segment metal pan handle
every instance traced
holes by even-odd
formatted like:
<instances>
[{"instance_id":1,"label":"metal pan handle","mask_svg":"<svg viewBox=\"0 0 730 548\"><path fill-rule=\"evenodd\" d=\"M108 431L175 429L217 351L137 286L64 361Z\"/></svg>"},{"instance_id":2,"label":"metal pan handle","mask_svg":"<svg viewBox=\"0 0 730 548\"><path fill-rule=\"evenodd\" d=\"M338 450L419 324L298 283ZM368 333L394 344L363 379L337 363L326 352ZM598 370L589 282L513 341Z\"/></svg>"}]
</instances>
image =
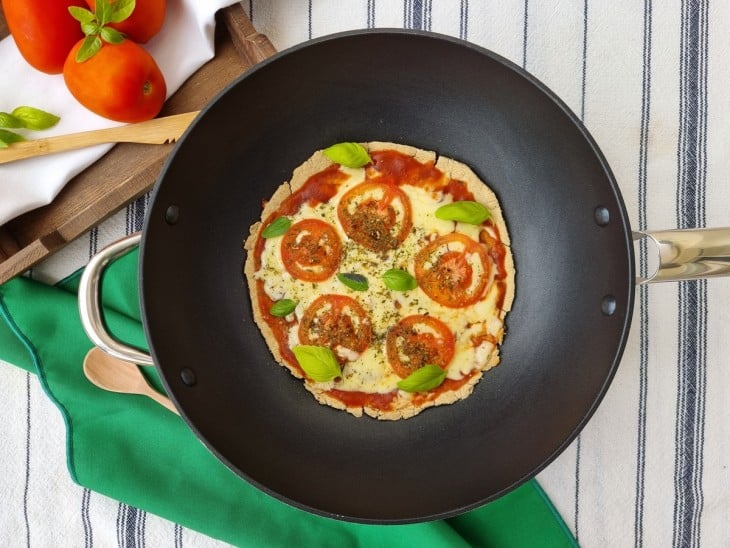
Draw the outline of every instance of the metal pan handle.
<instances>
[{"instance_id":1,"label":"metal pan handle","mask_svg":"<svg viewBox=\"0 0 730 548\"><path fill-rule=\"evenodd\" d=\"M688 280L725 276L730 276L730 228L680 229L657 231L633 232L634 241L647 237L652 240L658 251L659 260L657 270L650 276L637 278L637 285L658 282Z\"/></svg>"},{"instance_id":2,"label":"metal pan handle","mask_svg":"<svg viewBox=\"0 0 730 548\"><path fill-rule=\"evenodd\" d=\"M100 290L101 278L104 270L110 262L138 245L141 239L141 233L135 233L119 240L104 248L90 260L81 277L78 294L80 318L85 331L93 343L106 353L119 359L142 365L155 365L150 355L133 347L124 344L112 337L107 330L103 318L100 300Z\"/></svg>"}]
</instances>

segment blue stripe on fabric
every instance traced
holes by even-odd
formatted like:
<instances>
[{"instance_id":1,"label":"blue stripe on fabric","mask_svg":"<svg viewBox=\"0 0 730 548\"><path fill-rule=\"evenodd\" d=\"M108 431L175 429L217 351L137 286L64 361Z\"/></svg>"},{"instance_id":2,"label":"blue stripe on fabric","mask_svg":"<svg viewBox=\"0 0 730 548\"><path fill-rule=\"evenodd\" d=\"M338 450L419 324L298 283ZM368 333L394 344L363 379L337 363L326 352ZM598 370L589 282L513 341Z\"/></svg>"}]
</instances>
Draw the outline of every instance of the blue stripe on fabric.
<instances>
[{"instance_id":1,"label":"blue stripe on fabric","mask_svg":"<svg viewBox=\"0 0 730 548\"><path fill-rule=\"evenodd\" d=\"M146 210L149 198L149 194L145 194L126 206L126 233L130 234L141 231L143 227Z\"/></svg>"},{"instance_id":2,"label":"blue stripe on fabric","mask_svg":"<svg viewBox=\"0 0 730 548\"><path fill-rule=\"evenodd\" d=\"M678 387L676 417L674 487L675 491L673 545L695 547L701 543L701 524L704 501L702 485L706 389L707 320L708 315L707 284L706 280L679 283L678 352ZM681 5L680 120L678 151L677 222L679 228L705 227L706 172L707 97L708 2L699 0L683 0Z\"/></svg>"},{"instance_id":3,"label":"blue stripe on fabric","mask_svg":"<svg viewBox=\"0 0 730 548\"><path fill-rule=\"evenodd\" d=\"M643 546L644 501L645 495L647 405L648 387L649 317L648 290L647 286L640 286L639 291L640 341L639 394L637 428L637 460L634 526L634 547L639 548ZM644 5L642 82L642 97L638 181L638 206L639 230L647 230L647 173L651 95L651 51L652 29L652 0L645 0ZM647 277L647 242L643 238L640 242L639 269L640 276Z\"/></svg>"},{"instance_id":4,"label":"blue stripe on fabric","mask_svg":"<svg viewBox=\"0 0 730 548\"><path fill-rule=\"evenodd\" d=\"M404 28L430 31L432 28L432 0L404 0Z\"/></svg>"},{"instance_id":5,"label":"blue stripe on fabric","mask_svg":"<svg viewBox=\"0 0 730 548\"><path fill-rule=\"evenodd\" d=\"M423 7L424 0L414 0L412 8L412 28L422 30L425 28L424 21Z\"/></svg>"},{"instance_id":6,"label":"blue stripe on fabric","mask_svg":"<svg viewBox=\"0 0 730 548\"><path fill-rule=\"evenodd\" d=\"M174 548L183 548L183 528L179 525L175 523L174 530Z\"/></svg>"},{"instance_id":7,"label":"blue stripe on fabric","mask_svg":"<svg viewBox=\"0 0 730 548\"><path fill-rule=\"evenodd\" d=\"M93 548L93 532L90 519L90 507L91 491L84 487L82 494L81 516L84 533L84 548Z\"/></svg>"},{"instance_id":8,"label":"blue stripe on fabric","mask_svg":"<svg viewBox=\"0 0 730 548\"><path fill-rule=\"evenodd\" d=\"M528 33L528 20L529 4L529 0L525 0L524 5L523 28L523 54L522 67L526 69L527 67L527 55Z\"/></svg>"},{"instance_id":9,"label":"blue stripe on fabric","mask_svg":"<svg viewBox=\"0 0 730 548\"><path fill-rule=\"evenodd\" d=\"M96 254L98 250L98 227L95 226L90 230L89 235L89 258Z\"/></svg>"},{"instance_id":10,"label":"blue stripe on fabric","mask_svg":"<svg viewBox=\"0 0 730 548\"><path fill-rule=\"evenodd\" d=\"M461 0L460 9L460 24L459 37L464 40L468 40L469 6L469 0Z\"/></svg>"},{"instance_id":11,"label":"blue stripe on fabric","mask_svg":"<svg viewBox=\"0 0 730 548\"><path fill-rule=\"evenodd\" d=\"M133 507L123 503L119 503L117 517L117 539L119 548L141 548L145 546L144 531L144 512Z\"/></svg>"}]
</instances>

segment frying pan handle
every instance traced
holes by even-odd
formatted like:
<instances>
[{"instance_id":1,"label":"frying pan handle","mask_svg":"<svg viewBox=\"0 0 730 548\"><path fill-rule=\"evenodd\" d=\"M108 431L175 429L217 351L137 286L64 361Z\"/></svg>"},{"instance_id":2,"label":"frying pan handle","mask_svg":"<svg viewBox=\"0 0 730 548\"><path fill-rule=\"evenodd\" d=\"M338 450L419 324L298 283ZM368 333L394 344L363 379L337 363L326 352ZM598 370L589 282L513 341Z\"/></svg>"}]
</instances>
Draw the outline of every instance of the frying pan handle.
<instances>
[{"instance_id":1,"label":"frying pan handle","mask_svg":"<svg viewBox=\"0 0 730 548\"><path fill-rule=\"evenodd\" d=\"M637 284L643 284L657 282L688 280L725 276L730 276L730 227L724 228L681 229L658 231L634 232L632 237L636 241L646 237L652 240L658 249L659 263L655 273L646 278L637 278Z\"/></svg>"},{"instance_id":2,"label":"frying pan handle","mask_svg":"<svg viewBox=\"0 0 730 548\"><path fill-rule=\"evenodd\" d=\"M150 355L133 347L124 344L113 338L106 329L103 318L100 301L100 291L101 277L105 268L110 262L138 245L141 239L141 233L135 233L119 240L105 247L90 260L81 277L78 294L80 318L85 331L93 343L105 352L119 359L142 365L153 365L153 361Z\"/></svg>"}]
</instances>

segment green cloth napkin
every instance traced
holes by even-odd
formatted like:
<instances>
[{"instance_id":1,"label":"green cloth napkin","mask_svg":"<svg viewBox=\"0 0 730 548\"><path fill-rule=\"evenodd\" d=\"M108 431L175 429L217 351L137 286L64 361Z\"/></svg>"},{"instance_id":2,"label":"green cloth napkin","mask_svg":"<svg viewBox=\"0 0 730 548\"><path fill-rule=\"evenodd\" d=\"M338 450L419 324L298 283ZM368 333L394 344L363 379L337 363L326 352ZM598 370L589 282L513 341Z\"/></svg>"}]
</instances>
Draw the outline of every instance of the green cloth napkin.
<instances>
[{"instance_id":1,"label":"green cloth napkin","mask_svg":"<svg viewBox=\"0 0 730 548\"><path fill-rule=\"evenodd\" d=\"M204 447L179 417L143 396L109 393L90 384L83 375L82 360L92 345L80 325L76 296L78 273L52 287L26 278L16 278L0 286L0 352L1 359L37 374L44 389L63 415L67 429L67 461L72 480L85 487L210 536L238 546L277 546L300 545L325 546L450 546L560 547L577 545L567 527L536 481L531 481L488 505L455 518L420 524L379 526L347 523L316 516L284 504L246 483L222 464ZM138 255L136 250L112 263L103 279L102 299L109 328L120 340L145 348L138 303L137 270ZM143 368L155 386L162 389L154 368Z\"/></svg>"}]
</instances>

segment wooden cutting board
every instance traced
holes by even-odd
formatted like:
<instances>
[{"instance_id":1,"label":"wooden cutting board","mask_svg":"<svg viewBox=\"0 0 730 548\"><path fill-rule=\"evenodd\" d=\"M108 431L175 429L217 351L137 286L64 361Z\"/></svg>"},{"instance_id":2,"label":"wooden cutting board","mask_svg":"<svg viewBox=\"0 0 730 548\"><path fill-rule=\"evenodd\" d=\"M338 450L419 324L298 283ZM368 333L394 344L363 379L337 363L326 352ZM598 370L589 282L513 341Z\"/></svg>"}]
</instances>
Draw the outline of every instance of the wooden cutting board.
<instances>
[{"instance_id":1,"label":"wooden cutting board","mask_svg":"<svg viewBox=\"0 0 730 548\"><path fill-rule=\"evenodd\" d=\"M0 226L0 284L20 274L61 248L152 188L166 159L174 145L154 145L118 144L99 160L66 184L51 204L31 211ZM160 116L199 110L232 81L252 66L276 52L266 35L258 34L240 4L237 3L217 13L215 57L195 73L166 103ZM0 39L8 35L7 25L0 10Z\"/></svg>"}]
</instances>

